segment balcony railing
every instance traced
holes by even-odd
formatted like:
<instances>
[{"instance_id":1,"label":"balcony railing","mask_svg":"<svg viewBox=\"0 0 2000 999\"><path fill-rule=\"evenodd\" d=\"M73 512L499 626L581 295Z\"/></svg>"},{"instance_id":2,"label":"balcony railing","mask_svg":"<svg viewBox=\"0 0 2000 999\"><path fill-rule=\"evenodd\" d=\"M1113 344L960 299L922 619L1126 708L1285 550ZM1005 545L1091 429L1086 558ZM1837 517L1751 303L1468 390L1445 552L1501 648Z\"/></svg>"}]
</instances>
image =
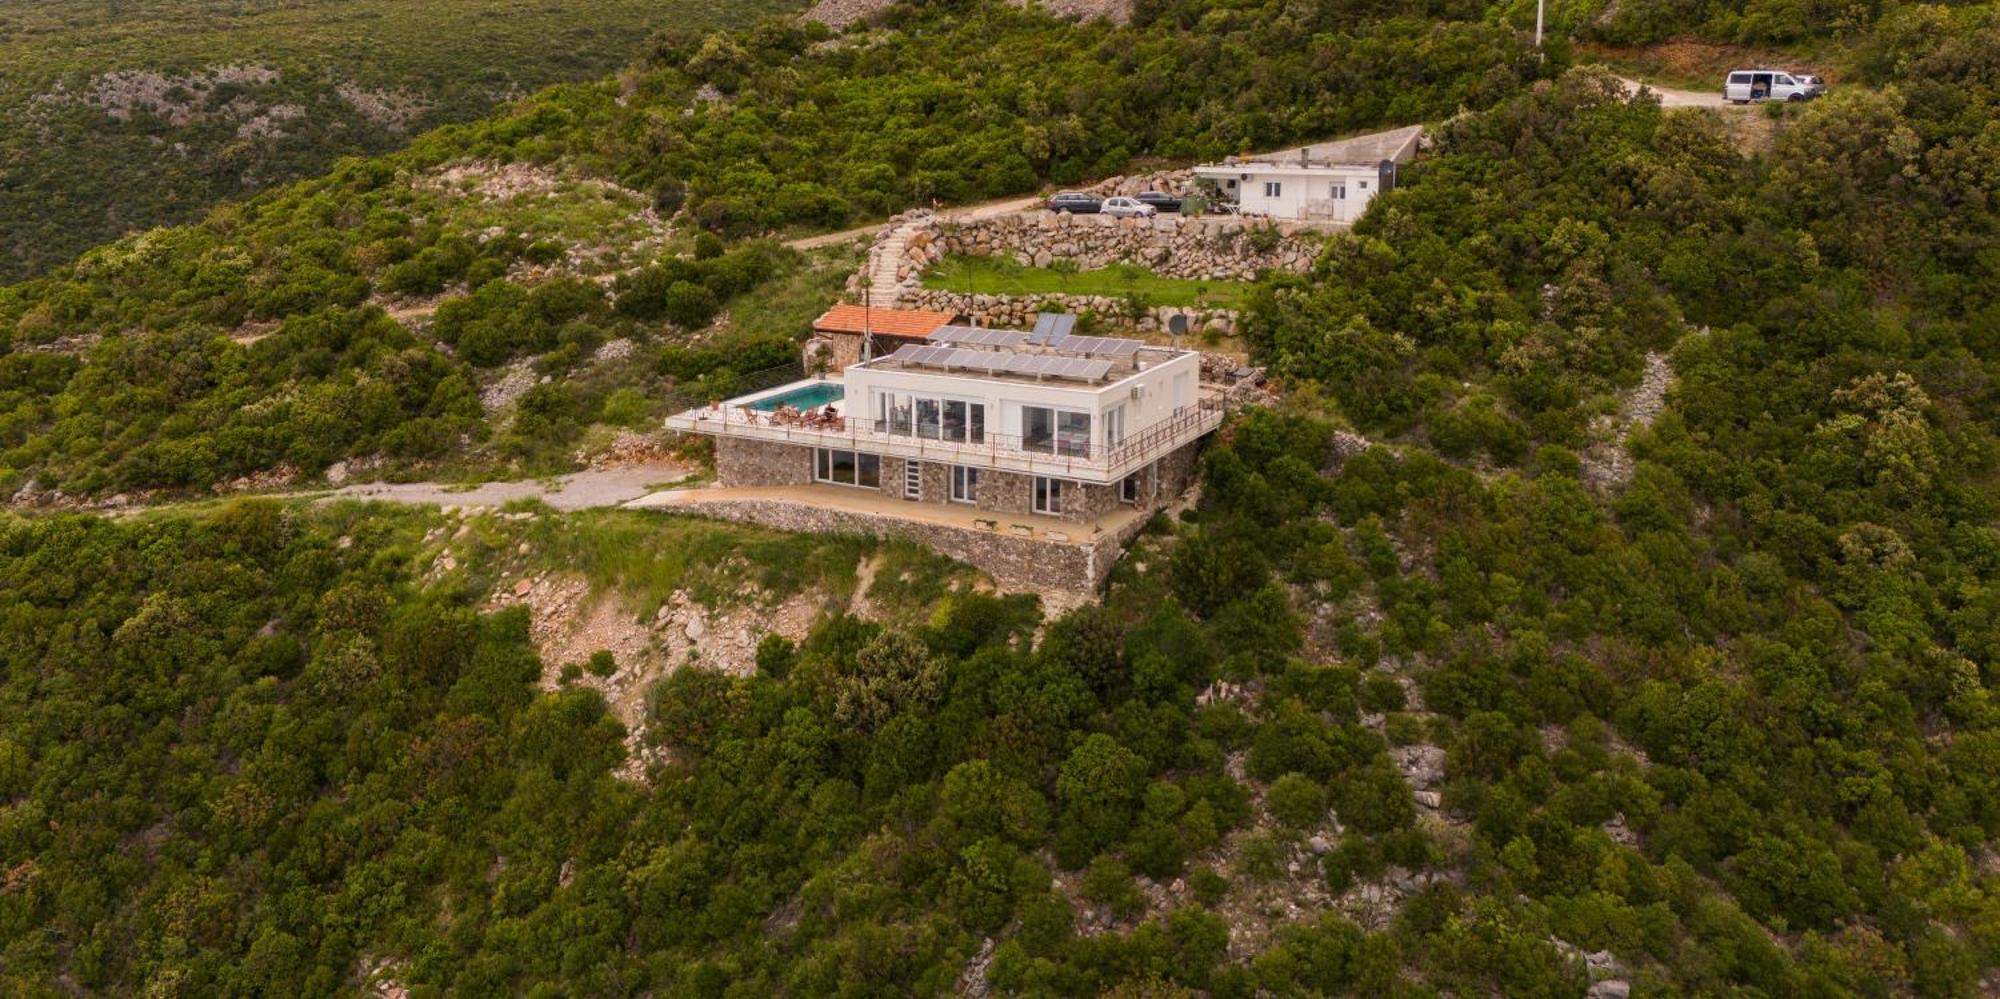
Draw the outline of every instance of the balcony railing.
<instances>
[{"instance_id":1,"label":"balcony railing","mask_svg":"<svg viewBox=\"0 0 2000 999\"><path fill-rule=\"evenodd\" d=\"M1085 441L1035 438L985 431L977 439L955 440L918 435L898 427L893 433L885 421L833 419L777 418L772 413L712 406L687 411L667 419L669 429L803 446L841 448L906 458L1111 483L1217 428L1224 414L1219 400L1205 398L1109 447Z\"/></svg>"}]
</instances>

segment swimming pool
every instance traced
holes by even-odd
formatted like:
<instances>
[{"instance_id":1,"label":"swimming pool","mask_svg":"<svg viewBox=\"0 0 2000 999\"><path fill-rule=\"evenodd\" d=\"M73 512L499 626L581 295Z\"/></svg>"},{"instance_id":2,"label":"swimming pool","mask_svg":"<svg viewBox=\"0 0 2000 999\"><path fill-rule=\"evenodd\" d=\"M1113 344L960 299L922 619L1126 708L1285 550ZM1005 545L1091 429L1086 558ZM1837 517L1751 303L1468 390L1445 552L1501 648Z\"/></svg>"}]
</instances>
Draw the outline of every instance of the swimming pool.
<instances>
[{"instance_id":1,"label":"swimming pool","mask_svg":"<svg viewBox=\"0 0 2000 999\"><path fill-rule=\"evenodd\" d=\"M757 400L747 404L751 409L763 412L771 412L782 406L789 405L801 411L818 409L829 404L841 402L844 398L844 387L841 383L828 381L809 384Z\"/></svg>"}]
</instances>

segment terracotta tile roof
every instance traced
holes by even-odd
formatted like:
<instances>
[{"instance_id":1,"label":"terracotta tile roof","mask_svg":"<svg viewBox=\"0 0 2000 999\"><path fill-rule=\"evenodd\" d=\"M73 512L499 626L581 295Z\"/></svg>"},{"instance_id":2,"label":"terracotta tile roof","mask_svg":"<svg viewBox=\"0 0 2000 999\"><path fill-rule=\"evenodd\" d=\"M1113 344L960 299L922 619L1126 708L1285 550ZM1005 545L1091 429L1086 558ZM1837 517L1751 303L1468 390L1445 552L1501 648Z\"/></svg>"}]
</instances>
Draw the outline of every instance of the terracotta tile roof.
<instances>
[{"instance_id":1,"label":"terracotta tile roof","mask_svg":"<svg viewBox=\"0 0 2000 999\"><path fill-rule=\"evenodd\" d=\"M955 317L950 313L926 310L911 310L876 307L867 310L859 304L837 304L813 322L813 329L820 332L858 334L864 332L864 322L875 334L914 338L927 337L940 327L950 324Z\"/></svg>"}]
</instances>

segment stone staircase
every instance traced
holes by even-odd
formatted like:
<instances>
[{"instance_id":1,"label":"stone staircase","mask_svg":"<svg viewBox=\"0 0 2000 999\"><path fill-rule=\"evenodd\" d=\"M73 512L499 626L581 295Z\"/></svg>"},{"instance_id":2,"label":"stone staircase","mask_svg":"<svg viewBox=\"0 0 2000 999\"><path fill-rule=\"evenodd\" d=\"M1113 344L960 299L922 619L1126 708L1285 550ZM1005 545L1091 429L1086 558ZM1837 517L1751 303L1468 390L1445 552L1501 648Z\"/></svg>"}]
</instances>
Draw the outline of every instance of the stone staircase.
<instances>
[{"instance_id":1,"label":"stone staircase","mask_svg":"<svg viewBox=\"0 0 2000 999\"><path fill-rule=\"evenodd\" d=\"M904 267L911 233L910 227L906 223L893 226L871 247L867 271L870 281L870 298L873 305L884 307L895 307L901 299Z\"/></svg>"}]
</instances>

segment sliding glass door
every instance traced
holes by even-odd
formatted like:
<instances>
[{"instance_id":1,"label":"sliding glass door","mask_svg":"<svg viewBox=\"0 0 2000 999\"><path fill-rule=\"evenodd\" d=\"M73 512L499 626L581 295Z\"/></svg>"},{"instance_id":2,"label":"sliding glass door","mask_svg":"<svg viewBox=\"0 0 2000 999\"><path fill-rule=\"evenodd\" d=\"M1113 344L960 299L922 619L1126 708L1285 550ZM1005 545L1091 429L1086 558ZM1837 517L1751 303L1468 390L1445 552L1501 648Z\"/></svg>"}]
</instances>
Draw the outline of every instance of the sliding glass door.
<instances>
[{"instance_id":1,"label":"sliding glass door","mask_svg":"<svg viewBox=\"0 0 2000 999\"><path fill-rule=\"evenodd\" d=\"M985 443L986 408L984 403L896 392L882 391L876 394L876 431L884 433L957 443Z\"/></svg>"}]
</instances>

